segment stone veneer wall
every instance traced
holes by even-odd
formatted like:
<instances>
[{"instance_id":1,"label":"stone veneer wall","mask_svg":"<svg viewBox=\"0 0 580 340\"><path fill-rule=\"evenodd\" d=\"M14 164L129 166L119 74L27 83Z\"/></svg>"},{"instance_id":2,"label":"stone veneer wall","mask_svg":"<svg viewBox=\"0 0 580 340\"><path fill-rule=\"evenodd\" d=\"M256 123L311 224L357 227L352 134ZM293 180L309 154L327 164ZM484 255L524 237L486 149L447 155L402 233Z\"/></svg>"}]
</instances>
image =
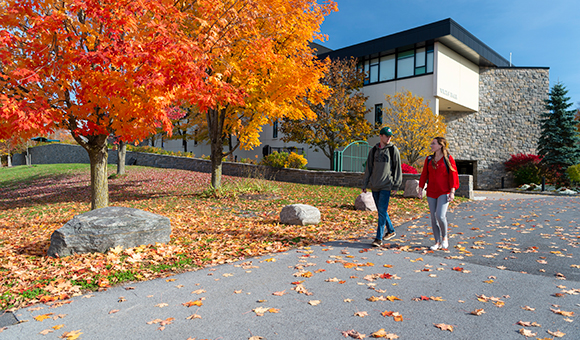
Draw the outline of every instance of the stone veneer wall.
<instances>
[{"instance_id":1,"label":"stone veneer wall","mask_svg":"<svg viewBox=\"0 0 580 340\"><path fill-rule=\"evenodd\" d=\"M507 176L503 164L512 154L523 153L536 153L537 142L540 134L539 116L544 110L544 100L548 99L549 87L549 68L489 68L481 67L480 71L479 100L479 111L474 113L466 112L440 112L445 118L447 126L447 138L450 144L450 151L455 159L477 161L476 188L486 189L497 188L501 187L501 178L506 176L506 186L513 183L511 177Z\"/></svg>"},{"instance_id":2,"label":"stone veneer wall","mask_svg":"<svg viewBox=\"0 0 580 340\"><path fill-rule=\"evenodd\" d=\"M288 182L316 185L328 185L354 187L362 187L363 173L303 170L297 169L279 169L242 163L224 162L222 170L223 175L246 177L257 175L267 179ZM164 168L170 168L203 172L207 173L211 172L211 162L207 160L192 158L134 152L127 151L126 164ZM51 144L35 147L30 149L32 164L81 163L89 163L89 158L87 153L81 146L64 144ZM471 175L459 175L460 186L455 195L473 199L473 180ZM108 163L117 164L117 151L109 150ZM13 165L26 165L24 155L16 154ZM404 189L405 181L411 179L419 179L420 175L404 174L403 183L400 189Z\"/></svg>"}]
</instances>

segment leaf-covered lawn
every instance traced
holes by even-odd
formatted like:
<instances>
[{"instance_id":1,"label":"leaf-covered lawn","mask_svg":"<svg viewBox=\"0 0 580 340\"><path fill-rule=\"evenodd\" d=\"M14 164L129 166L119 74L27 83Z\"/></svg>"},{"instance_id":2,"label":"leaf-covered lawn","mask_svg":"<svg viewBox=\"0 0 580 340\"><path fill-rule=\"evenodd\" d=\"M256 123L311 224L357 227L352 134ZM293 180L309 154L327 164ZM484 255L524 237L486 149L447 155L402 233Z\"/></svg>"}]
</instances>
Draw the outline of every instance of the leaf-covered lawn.
<instances>
[{"instance_id":1,"label":"leaf-covered lawn","mask_svg":"<svg viewBox=\"0 0 580 340\"><path fill-rule=\"evenodd\" d=\"M99 289L127 281L146 280L200 267L234 261L266 253L285 251L289 248L339 239L349 239L367 236L375 231L376 212L355 211L353 203L361 189L355 188L307 185L223 176L224 186L240 193L246 190L255 191L237 195L223 195L220 199L206 194L211 174L179 170L138 167L128 167L128 175L109 179L110 205L138 208L169 217L173 228L170 243L126 249L115 249L105 254L84 254L54 259L46 256L52 233L76 215L90 210L89 165L64 164L0 169L0 309L20 307L40 301L47 302L66 299L86 289ZM293 226L279 224L279 214L284 205L299 203L314 205L321 211L322 222L315 226ZM389 212L395 226L427 212L426 200L406 199L397 194L391 201ZM109 167L110 174L114 174L115 168Z\"/></svg>"}]
</instances>

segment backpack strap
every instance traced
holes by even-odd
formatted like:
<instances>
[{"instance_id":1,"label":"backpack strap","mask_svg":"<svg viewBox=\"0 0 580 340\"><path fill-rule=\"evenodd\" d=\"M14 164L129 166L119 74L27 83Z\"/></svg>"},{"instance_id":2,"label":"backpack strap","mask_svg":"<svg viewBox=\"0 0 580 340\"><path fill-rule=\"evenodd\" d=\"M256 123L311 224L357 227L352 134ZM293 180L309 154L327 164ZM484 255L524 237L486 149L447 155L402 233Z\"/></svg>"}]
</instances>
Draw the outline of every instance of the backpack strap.
<instances>
[{"instance_id":1,"label":"backpack strap","mask_svg":"<svg viewBox=\"0 0 580 340\"><path fill-rule=\"evenodd\" d=\"M428 167L433 157L431 154L427 159L428 159L427 165ZM444 159L444 163L447 169L448 174L450 171L449 166L445 160Z\"/></svg>"},{"instance_id":2,"label":"backpack strap","mask_svg":"<svg viewBox=\"0 0 580 340\"><path fill-rule=\"evenodd\" d=\"M390 146L392 147L389 147L390 158L391 166L391 175L394 179L395 165L393 159L394 161L394 146Z\"/></svg>"}]
</instances>

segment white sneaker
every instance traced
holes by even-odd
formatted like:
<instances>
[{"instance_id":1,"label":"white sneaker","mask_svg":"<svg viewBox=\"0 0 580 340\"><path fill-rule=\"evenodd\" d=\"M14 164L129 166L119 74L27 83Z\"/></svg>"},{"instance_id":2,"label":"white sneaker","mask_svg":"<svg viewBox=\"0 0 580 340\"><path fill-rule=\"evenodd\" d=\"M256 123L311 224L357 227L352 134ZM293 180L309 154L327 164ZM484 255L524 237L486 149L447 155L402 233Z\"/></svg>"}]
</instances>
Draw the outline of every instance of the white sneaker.
<instances>
[{"instance_id":1,"label":"white sneaker","mask_svg":"<svg viewBox=\"0 0 580 340\"><path fill-rule=\"evenodd\" d=\"M441 245L438 243L434 245L429 248L434 251L440 249Z\"/></svg>"},{"instance_id":2,"label":"white sneaker","mask_svg":"<svg viewBox=\"0 0 580 340\"><path fill-rule=\"evenodd\" d=\"M442 241L441 248L446 249L448 249L448 240L445 239Z\"/></svg>"}]
</instances>

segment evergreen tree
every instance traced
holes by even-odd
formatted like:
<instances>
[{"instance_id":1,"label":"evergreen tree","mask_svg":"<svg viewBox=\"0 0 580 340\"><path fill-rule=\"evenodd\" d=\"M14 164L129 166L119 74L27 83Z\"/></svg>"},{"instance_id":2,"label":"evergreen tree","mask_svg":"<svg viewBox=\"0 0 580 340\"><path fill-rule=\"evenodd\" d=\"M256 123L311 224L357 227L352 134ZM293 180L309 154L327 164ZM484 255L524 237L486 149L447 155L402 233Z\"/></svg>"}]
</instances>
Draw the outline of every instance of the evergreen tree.
<instances>
[{"instance_id":1,"label":"evergreen tree","mask_svg":"<svg viewBox=\"0 0 580 340\"><path fill-rule=\"evenodd\" d=\"M567 102L571 99L565 96L568 92L563 84L557 83L552 89L546 102L546 111L541 116L541 133L538 145L538 154L543 156L542 163L551 168L563 172L569 166L580 163L580 137L576 129L575 110L567 110L573 105Z\"/></svg>"}]
</instances>

